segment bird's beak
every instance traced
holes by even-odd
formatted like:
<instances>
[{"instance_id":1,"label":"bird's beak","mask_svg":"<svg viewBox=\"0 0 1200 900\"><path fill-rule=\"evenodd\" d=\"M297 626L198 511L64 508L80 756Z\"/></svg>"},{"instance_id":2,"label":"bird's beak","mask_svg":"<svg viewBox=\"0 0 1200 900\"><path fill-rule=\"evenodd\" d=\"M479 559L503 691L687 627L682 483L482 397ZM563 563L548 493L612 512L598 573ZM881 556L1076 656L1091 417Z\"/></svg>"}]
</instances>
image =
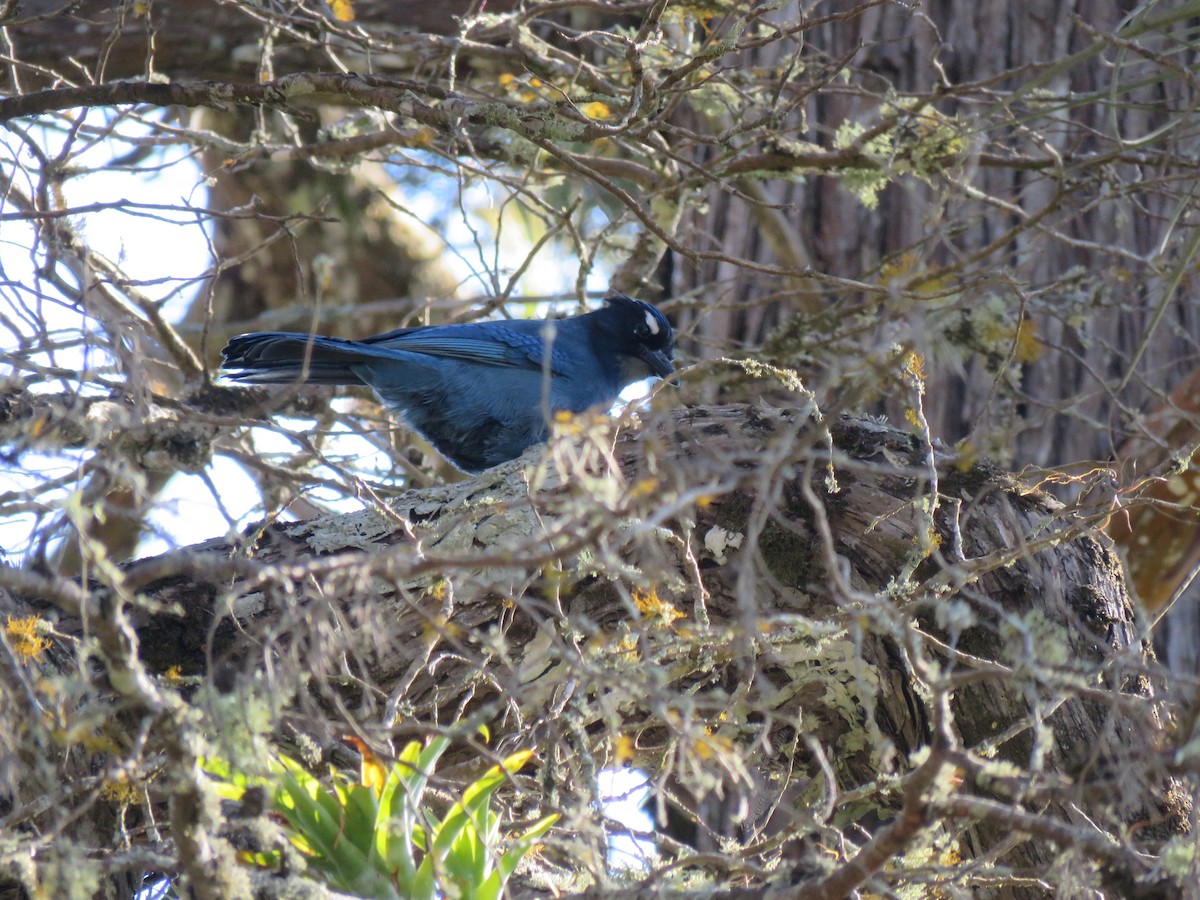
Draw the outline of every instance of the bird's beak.
<instances>
[{"instance_id":1,"label":"bird's beak","mask_svg":"<svg viewBox=\"0 0 1200 900\"><path fill-rule=\"evenodd\" d=\"M662 351L649 349L643 346L639 349L638 356L645 364L652 374L665 379L672 375L675 371L673 363Z\"/></svg>"}]
</instances>

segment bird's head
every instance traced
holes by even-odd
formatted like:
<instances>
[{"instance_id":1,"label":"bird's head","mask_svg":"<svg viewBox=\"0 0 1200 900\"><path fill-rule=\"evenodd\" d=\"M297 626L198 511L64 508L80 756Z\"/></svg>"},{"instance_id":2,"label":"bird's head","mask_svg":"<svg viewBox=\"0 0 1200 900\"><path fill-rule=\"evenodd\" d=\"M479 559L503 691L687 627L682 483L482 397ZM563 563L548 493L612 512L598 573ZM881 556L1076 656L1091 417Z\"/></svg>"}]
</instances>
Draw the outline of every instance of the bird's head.
<instances>
[{"instance_id":1,"label":"bird's head","mask_svg":"<svg viewBox=\"0 0 1200 900\"><path fill-rule=\"evenodd\" d=\"M614 291L605 300L606 307L593 314L604 345L611 351L615 351L621 363L622 381L630 383L652 375L665 379L673 374L674 331L666 317L652 305Z\"/></svg>"}]
</instances>

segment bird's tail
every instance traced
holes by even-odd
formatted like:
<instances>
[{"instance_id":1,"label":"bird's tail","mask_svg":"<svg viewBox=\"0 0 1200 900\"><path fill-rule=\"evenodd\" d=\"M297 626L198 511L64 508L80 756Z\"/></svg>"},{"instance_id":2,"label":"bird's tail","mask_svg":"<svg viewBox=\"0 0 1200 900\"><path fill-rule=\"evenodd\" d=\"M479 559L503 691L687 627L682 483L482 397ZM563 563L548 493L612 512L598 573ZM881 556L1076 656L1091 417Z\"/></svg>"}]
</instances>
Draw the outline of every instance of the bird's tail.
<instances>
[{"instance_id":1,"label":"bird's tail","mask_svg":"<svg viewBox=\"0 0 1200 900\"><path fill-rule=\"evenodd\" d=\"M223 350L223 374L236 381L254 384L280 384L301 382L325 385L351 385L363 383L350 367L364 361L361 346L356 342L301 333L261 332L234 337Z\"/></svg>"}]
</instances>

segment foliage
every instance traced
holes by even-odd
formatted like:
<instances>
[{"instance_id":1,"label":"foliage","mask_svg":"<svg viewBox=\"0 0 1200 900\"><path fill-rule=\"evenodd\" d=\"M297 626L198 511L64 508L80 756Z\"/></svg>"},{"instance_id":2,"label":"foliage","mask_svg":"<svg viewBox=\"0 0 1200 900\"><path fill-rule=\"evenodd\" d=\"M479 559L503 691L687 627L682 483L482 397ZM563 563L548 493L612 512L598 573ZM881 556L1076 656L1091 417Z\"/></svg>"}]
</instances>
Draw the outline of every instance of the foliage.
<instances>
[{"instance_id":1,"label":"foliage","mask_svg":"<svg viewBox=\"0 0 1200 900\"><path fill-rule=\"evenodd\" d=\"M451 741L439 735L424 746L416 740L407 744L387 773L364 745L363 777L357 784L332 770L327 784L310 774L300 762L280 752L268 758L269 776L251 776L232 770L226 761L209 758L203 768L218 780L218 793L226 800L242 801L248 788L269 788L275 810L286 822L286 834L304 855L310 869L332 888L370 899L433 900L438 897L489 900L501 897L508 878L559 816L550 814L511 838L503 838L501 816L490 807L493 794L532 758L531 750L510 755L466 788L441 818L431 812L426 792L437 762ZM278 865L279 853L247 853L246 860L263 866Z\"/></svg>"}]
</instances>

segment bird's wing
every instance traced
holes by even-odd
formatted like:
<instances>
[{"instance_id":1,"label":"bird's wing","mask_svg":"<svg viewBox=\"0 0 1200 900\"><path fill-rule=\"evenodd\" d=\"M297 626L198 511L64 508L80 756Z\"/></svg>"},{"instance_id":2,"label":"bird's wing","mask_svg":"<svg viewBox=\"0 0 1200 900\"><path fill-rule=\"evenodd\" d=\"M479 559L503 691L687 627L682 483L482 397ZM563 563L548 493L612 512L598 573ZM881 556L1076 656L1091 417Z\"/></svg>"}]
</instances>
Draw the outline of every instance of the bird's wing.
<instances>
[{"instance_id":1,"label":"bird's wing","mask_svg":"<svg viewBox=\"0 0 1200 900\"><path fill-rule=\"evenodd\" d=\"M400 329L369 338L362 342L385 349L419 353L435 357L496 366L532 369L541 369L543 365L545 345L539 330L533 331L525 327L518 329L508 323L486 322L467 325L419 327ZM559 352L552 353L552 369L557 372L559 368Z\"/></svg>"}]
</instances>

